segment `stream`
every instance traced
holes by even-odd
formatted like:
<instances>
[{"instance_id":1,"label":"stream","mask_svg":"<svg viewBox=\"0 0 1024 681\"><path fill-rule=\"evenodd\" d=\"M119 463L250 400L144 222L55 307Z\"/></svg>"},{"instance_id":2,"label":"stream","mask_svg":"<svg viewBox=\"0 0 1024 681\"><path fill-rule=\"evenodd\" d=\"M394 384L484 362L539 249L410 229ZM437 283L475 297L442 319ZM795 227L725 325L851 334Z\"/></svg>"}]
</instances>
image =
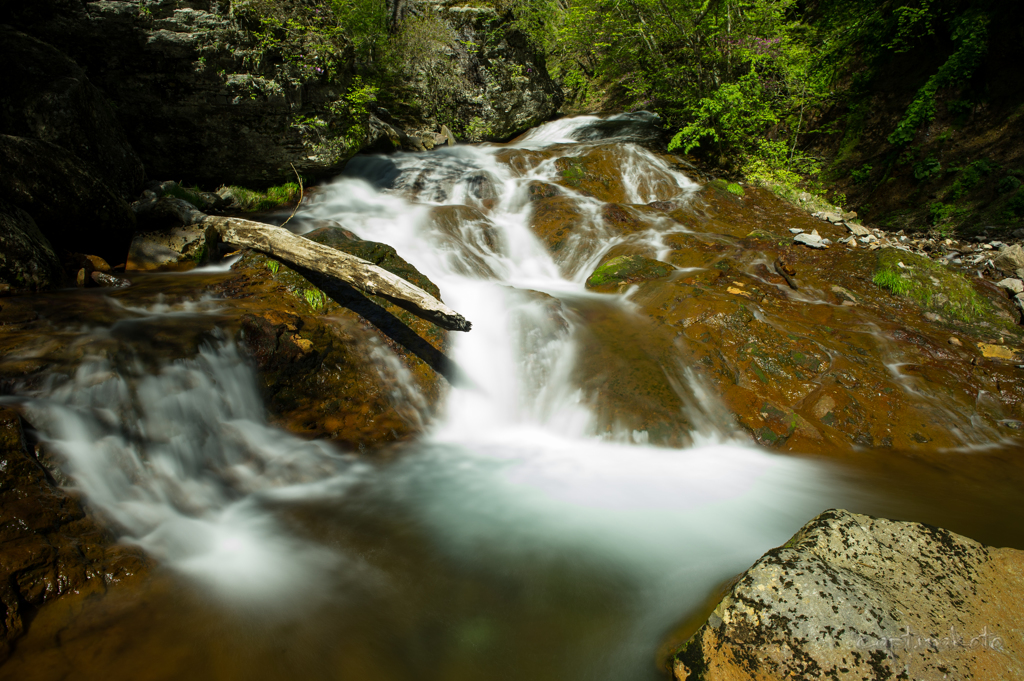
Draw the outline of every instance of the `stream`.
<instances>
[{"instance_id":1,"label":"stream","mask_svg":"<svg viewBox=\"0 0 1024 681\"><path fill-rule=\"evenodd\" d=\"M630 247L661 254L669 225L655 214L628 236L604 231L599 198L562 187L576 214L593 217L553 253L531 230L530 182L553 182L557 159L599 147L615 151L624 204L692 200L700 185L633 140L650 121L637 113L607 121L583 116L546 123L508 145L458 146L423 154L355 157L288 225L301 234L330 219L365 239L388 243L439 287L446 303L473 322L472 332L454 335L452 384L439 417L431 418L409 379L392 397L423 413L427 434L381 458L351 455L320 441L304 441L268 423L250 363L228 335L214 333L194 358L152 360L162 330L209 324L225 301L119 303L111 320L80 322L80 342L114 344L118 353L86 358L72 376L54 376L45 387L19 399L42 440L62 454L75 485L124 537L157 558L161 567L141 591L95 599L71 612L46 609L0 671L2 679L273 679L615 681L664 679L657 666L659 647L673 631L693 631L721 586L821 511L832 507L938 524L983 542L1024 548L1024 513L1018 501L1024 474L1016 445L995 439L925 454L867 449L829 457L775 453L758 447L730 421L717 395L680 361L660 367L678 393L690 429L671 447L602 401L601 380L581 380L595 321L628 332L637 316L630 292L590 293L583 283L610 249ZM181 282L219 275L206 272L163 276ZM446 220L435 219L445 206L465 206ZM381 365L398 364L381 348Z\"/></svg>"}]
</instances>

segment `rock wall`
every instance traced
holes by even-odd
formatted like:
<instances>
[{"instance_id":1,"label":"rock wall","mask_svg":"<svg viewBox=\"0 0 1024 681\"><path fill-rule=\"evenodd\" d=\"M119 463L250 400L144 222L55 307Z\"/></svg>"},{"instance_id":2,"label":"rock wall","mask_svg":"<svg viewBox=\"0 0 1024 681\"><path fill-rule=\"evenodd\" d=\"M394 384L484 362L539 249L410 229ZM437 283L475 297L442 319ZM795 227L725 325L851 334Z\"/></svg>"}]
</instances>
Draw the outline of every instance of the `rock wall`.
<instances>
[{"instance_id":1,"label":"rock wall","mask_svg":"<svg viewBox=\"0 0 1024 681\"><path fill-rule=\"evenodd\" d=\"M319 2L226 3L215 0L141 0L133 3L110 0L45 0L30 5L9 5L12 25L66 51L110 101L133 146L151 178L184 180L207 185L228 184L261 187L294 179L293 166L309 178L335 173L351 155L379 140L382 131L370 121L370 107L355 105L345 98L357 84L354 48L341 32L317 28L317 12L330 12L329 5ZM402 96L411 103L392 119L387 107L380 114L390 125L409 126L431 136L446 122L460 141L509 137L554 114L561 100L541 61L518 32L501 30L503 22L491 9L441 8L453 39L439 46L445 54L432 56L450 62L454 80L447 89L428 78L414 79ZM279 20L297 17L315 29L270 28L261 19L270 6ZM470 56L464 43L484 46ZM380 100L400 100L382 92ZM359 67L373 76L373 65Z\"/></svg>"},{"instance_id":2,"label":"rock wall","mask_svg":"<svg viewBox=\"0 0 1024 681\"><path fill-rule=\"evenodd\" d=\"M676 681L758 679L826 678L835 680L930 679L1018 679L1024 676L1024 551L991 548L945 530L921 524L880 519L831 509L808 523L783 547L770 551L740 578L706 623L673 658L673 674Z\"/></svg>"}]
</instances>

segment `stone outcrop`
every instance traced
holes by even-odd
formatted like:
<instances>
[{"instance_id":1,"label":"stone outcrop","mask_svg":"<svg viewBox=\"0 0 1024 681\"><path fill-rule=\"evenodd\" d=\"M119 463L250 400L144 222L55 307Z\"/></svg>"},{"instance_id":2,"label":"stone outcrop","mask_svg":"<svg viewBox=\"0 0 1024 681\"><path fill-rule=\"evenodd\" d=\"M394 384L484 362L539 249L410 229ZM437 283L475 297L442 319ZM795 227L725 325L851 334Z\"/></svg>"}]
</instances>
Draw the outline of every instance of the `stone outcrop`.
<instances>
[{"instance_id":1,"label":"stone outcrop","mask_svg":"<svg viewBox=\"0 0 1024 681\"><path fill-rule=\"evenodd\" d=\"M460 141L506 138L552 115L560 103L559 90L547 75L542 61L522 36L491 10L417 5L410 14L438 16L447 29L432 58L447 65L442 83L432 76L423 59L409 59L420 71L400 77L405 87L388 88L377 100L394 99L393 112L368 100L353 104L362 82L354 80L354 46L330 24L331 6L324 2L221 3L214 0L144 0L140 2L43 0L30 5L10 3L9 20L14 27L58 47L80 66L114 107L131 144L145 164L149 177L182 179L203 184L234 184L256 188L294 179L292 166L309 178L331 174L360 149L424 148L446 122ZM282 30L280 23L294 19L304 30Z\"/></svg>"},{"instance_id":2,"label":"stone outcrop","mask_svg":"<svg viewBox=\"0 0 1024 681\"><path fill-rule=\"evenodd\" d=\"M704 625L675 656L672 663L675 681L818 679L852 680L915 679L1018 679L1024 677L1024 551L987 547L949 531L916 523L886 520L830 509L807 524L783 547L770 551L742 576Z\"/></svg>"},{"instance_id":3,"label":"stone outcrop","mask_svg":"<svg viewBox=\"0 0 1024 681\"><path fill-rule=\"evenodd\" d=\"M5 106L0 108L0 133L41 140L58 146L72 153L88 167L92 175L122 197L134 196L144 181L144 170L140 160L129 144L111 106L78 65L53 46L7 27L0 26L0 63L7 64L4 89Z\"/></svg>"},{"instance_id":4,"label":"stone outcrop","mask_svg":"<svg viewBox=\"0 0 1024 681\"><path fill-rule=\"evenodd\" d=\"M102 593L112 586L147 572L150 564L139 549L115 544L113 536L88 516L78 500L60 489L28 445L19 414L7 407L0 407L0 460L2 467L0 478L0 664L7 657L12 643L25 632L27 621L36 608L63 595L74 592L79 594Z\"/></svg>"},{"instance_id":5,"label":"stone outcrop","mask_svg":"<svg viewBox=\"0 0 1024 681\"><path fill-rule=\"evenodd\" d=\"M67 149L46 141L0 134L0 198L31 215L41 232L58 252L65 251L93 253L112 263L122 263L136 225L134 214L126 202L112 189L95 175L92 168Z\"/></svg>"},{"instance_id":6,"label":"stone outcrop","mask_svg":"<svg viewBox=\"0 0 1024 681\"><path fill-rule=\"evenodd\" d=\"M406 89L414 109L407 114L396 112L397 121L431 147L453 138L460 142L500 141L508 139L553 116L563 101L561 90L548 75L543 57L522 32L512 26L512 16L501 15L490 7L449 2L437 3L419 2L411 5L413 11L432 20L419 30L431 30L437 43L432 51L414 63Z\"/></svg>"},{"instance_id":7,"label":"stone outcrop","mask_svg":"<svg viewBox=\"0 0 1024 681\"><path fill-rule=\"evenodd\" d=\"M453 369L444 353L448 350L448 332L381 297L365 295L335 280L307 271L300 273L259 253L248 253L234 268L234 276L217 287L218 292L232 300L233 314L239 316L240 340L255 361L264 398L274 422L301 436L328 438L348 448L364 452L420 433L439 406ZM361 240L337 226L327 226L307 235L318 242L368 260L438 297L437 287L386 245Z\"/></svg>"},{"instance_id":8,"label":"stone outcrop","mask_svg":"<svg viewBox=\"0 0 1024 681\"><path fill-rule=\"evenodd\" d=\"M49 243L39 230L31 216L24 211L0 199L0 286L6 286L11 291L44 290L63 282L63 273L57 257Z\"/></svg>"}]
</instances>

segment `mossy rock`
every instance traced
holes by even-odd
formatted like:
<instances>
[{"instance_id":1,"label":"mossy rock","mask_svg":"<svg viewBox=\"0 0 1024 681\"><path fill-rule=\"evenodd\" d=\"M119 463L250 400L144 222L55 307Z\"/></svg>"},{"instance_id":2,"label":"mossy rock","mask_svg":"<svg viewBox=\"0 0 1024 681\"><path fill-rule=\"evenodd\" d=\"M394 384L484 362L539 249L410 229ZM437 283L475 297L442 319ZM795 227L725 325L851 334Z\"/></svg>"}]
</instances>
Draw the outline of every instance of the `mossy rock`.
<instances>
[{"instance_id":1,"label":"mossy rock","mask_svg":"<svg viewBox=\"0 0 1024 681\"><path fill-rule=\"evenodd\" d=\"M586 282L586 288L593 289L614 285L627 284L668 276L672 271L674 267L665 263L638 255L625 255L612 258L596 268Z\"/></svg>"},{"instance_id":2,"label":"mossy rock","mask_svg":"<svg viewBox=\"0 0 1024 681\"><path fill-rule=\"evenodd\" d=\"M922 256L890 248L879 250L873 278L875 284L890 291L893 295L909 297L923 307L941 312L954 318L966 321L977 321L993 313L991 305L979 294L967 278L945 266Z\"/></svg>"},{"instance_id":3,"label":"mossy rock","mask_svg":"<svg viewBox=\"0 0 1024 681\"><path fill-rule=\"evenodd\" d=\"M740 197L744 196L745 192L742 186L737 183L732 183L722 179L714 179L708 185L719 190L727 192Z\"/></svg>"}]
</instances>

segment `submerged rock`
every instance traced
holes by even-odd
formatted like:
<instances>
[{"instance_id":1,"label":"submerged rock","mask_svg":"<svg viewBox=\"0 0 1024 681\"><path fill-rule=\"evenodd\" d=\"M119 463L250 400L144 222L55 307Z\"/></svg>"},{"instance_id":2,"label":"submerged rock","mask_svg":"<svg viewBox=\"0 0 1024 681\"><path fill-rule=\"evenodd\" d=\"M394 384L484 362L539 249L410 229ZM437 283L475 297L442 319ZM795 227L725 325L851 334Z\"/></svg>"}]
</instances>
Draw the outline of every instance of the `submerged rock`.
<instances>
[{"instance_id":1,"label":"submerged rock","mask_svg":"<svg viewBox=\"0 0 1024 681\"><path fill-rule=\"evenodd\" d=\"M88 516L78 500L60 489L29 447L19 414L8 407L0 407L0 461L3 465L0 481L0 629L0 665L7 658L12 643L25 632L28 622L39 606L71 593L83 596L105 592L111 586L148 572L149 562L138 548L116 544L112 535Z\"/></svg>"},{"instance_id":2,"label":"submerged rock","mask_svg":"<svg viewBox=\"0 0 1024 681\"><path fill-rule=\"evenodd\" d=\"M1024 677L1024 551L992 548L942 529L916 523L886 520L830 509L807 524L786 545L768 552L742 575L705 624L675 656L672 664L675 681L757 680L827 678L839 681L896 679L1016 679Z\"/></svg>"},{"instance_id":3,"label":"submerged rock","mask_svg":"<svg viewBox=\"0 0 1024 681\"><path fill-rule=\"evenodd\" d=\"M206 262L210 257L217 238L211 230L197 225L171 227L165 230L138 233L133 238L128 255L126 271L183 271L191 269Z\"/></svg>"}]
</instances>

